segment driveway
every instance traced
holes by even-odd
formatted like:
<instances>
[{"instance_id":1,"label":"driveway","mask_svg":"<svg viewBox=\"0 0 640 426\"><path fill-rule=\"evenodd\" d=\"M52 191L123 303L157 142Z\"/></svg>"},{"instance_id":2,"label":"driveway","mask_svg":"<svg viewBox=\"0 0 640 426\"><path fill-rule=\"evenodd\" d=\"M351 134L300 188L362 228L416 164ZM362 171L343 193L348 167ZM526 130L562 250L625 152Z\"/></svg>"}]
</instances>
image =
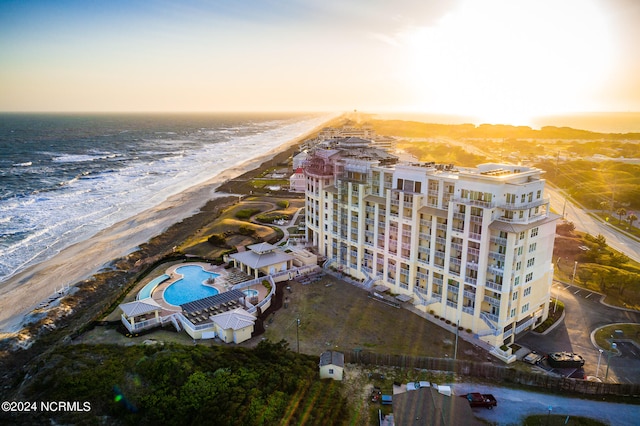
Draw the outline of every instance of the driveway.
<instances>
[{"instance_id":1,"label":"driveway","mask_svg":"<svg viewBox=\"0 0 640 426\"><path fill-rule=\"evenodd\" d=\"M475 416L496 425L518 425L523 424L523 419L529 415L544 415L548 413L565 416L581 416L596 419L611 425L622 426L630 426L637 425L640 414L640 405L624 404L566 397L555 394L536 393L531 391L519 390L501 387L466 383L455 383L451 385L454 395L464 395L471 392L491 393L497 398L498 406L492 410L481 408L472 409Z\"/></svg>"},{"instance_id":2,"label":"driveway","mask_svg":"<svg viewBox=\"0 0 640 426\"><path fill-rule=\"evenodd\" d=\"M579 287L555 281L552 288L552 301L549 309L553 309L554 301L557 296L565 304L565 313L564 320L559 323L552 329L544 334L529 331L516 339L517 343L539 353L544 354L551 352L564 351L574 352L583 356L585 360L584 370L587 375L604 378L608 361L610 360L608 379L623 383L640 383L640 352L631 344L622 344L623 350L620 355L610 356L605 347L602 356L591 339L591 333L596 329L602 326L615 323L640 323L640 312L621 309L609 306L601 303L602 295Z\"/></svg>"}]
</instances>

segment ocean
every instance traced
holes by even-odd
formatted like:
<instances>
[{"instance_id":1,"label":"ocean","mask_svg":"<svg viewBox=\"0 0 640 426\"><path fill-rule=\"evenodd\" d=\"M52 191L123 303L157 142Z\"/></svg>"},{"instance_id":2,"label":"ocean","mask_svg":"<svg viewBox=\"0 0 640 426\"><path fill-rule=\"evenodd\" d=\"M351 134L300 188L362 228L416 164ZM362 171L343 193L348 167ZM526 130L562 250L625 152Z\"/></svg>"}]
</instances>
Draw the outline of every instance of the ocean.
<instances>
[{"instance_id":1,"label":"ocean","mask_svg":"<svg viewBox=\"0 0 640 426\"><path fill-rule=\"evenodd\" d=\"M323 114L13 114L0 114L0 283L31 265L47 260L66 247L83 240L112 225L159 204L171 196L214 177L224 170L267 152L322 125L333 116Z\"/></svg>"}]
</instances>

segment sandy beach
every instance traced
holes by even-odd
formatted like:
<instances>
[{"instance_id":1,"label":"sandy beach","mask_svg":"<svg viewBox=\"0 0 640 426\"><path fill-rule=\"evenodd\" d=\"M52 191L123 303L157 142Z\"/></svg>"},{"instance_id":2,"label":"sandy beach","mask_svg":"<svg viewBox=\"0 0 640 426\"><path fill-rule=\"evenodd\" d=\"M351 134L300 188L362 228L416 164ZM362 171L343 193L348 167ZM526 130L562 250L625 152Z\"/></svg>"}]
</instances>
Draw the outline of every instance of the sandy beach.
<instances>
[{"instance_id":1,"label":"sandy beach","mask_svg":"<svg viewBox=\"0 0 640 426\"><path fill-rule=\"evenodd\" d=\"M112 261L129 253L141 244L160 234L173 224L193 215L209 201L229 194L215 192L226 181L258 167L264 162L273 158L276 154L296 145L325 125L323 125L300 137L292 140L266 153L259 155L231 168L225 170L206 182L194 186L169 198L160 204L112 226L85 240L68 247L52 258L37 264L17 274L0 285L0 334L18 332L21 328L25 314L31 312L38 304L52 296L56 290L66 285L72 285L90 277Z\"/></svg>"}]
</instances>

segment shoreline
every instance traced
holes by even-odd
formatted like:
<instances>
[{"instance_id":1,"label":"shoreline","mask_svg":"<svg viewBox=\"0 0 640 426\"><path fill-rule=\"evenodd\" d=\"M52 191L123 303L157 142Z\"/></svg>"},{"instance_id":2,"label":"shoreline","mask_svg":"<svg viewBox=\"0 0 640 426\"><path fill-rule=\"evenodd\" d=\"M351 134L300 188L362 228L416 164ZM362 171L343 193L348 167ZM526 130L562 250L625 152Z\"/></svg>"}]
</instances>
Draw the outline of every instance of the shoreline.
<instances>
[{"instance_id":1,"label":"shoreline","mask_svg":"<svg viewBox=\"0 0 640 426\"><path fill-rule=\"evenodd\" d=\"M218 191L225 183L246 173L259 168L278 154L298 145L338 117L334 117L300 136L294 138L266 152L253 157L222 171L217 175L206 181L195 185L170 197L161 203L111 226L84 240L67 247L51 258L29 267L9 278L0 288L0 335L18 333L25 325L25 317L41 303L53 295L55 290L68 285L72 287L80 282L93 276L113 261L134 251L141 245L166 231L170 226L196 214L210 201L234 194Z\"/></svg>"}]
</instances>

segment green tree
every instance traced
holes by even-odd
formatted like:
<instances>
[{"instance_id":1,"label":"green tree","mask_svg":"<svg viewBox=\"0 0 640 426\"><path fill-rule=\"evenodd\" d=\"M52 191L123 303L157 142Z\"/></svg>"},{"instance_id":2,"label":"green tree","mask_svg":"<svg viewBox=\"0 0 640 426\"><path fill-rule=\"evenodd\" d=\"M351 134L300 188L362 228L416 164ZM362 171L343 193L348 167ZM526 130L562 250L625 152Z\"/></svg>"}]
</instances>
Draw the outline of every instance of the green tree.
<instances>
[{"instance_id":1,"label":"green tree","mask_svg":"<svg viewBox=\"0 0 640 426\"><path fill-rule=\"evenodd\" d=\"M627 215L627 213L626 209L622 208L618 208L616 212L618 214L619 218L619 224L622 220L622 217Z\"/></svg>"},{"instance_id":2,"label":"green tree","mask_svg":"<svg viewBox=\"0 0 640 426\"><path fill-rule=\"evenodd\" d=\"M632 213L627 216L627 220L628 220L631 227L633 227L633 222L634 222L638 219L636 215L633 213Z\"/></svg>"}]
</instances>

